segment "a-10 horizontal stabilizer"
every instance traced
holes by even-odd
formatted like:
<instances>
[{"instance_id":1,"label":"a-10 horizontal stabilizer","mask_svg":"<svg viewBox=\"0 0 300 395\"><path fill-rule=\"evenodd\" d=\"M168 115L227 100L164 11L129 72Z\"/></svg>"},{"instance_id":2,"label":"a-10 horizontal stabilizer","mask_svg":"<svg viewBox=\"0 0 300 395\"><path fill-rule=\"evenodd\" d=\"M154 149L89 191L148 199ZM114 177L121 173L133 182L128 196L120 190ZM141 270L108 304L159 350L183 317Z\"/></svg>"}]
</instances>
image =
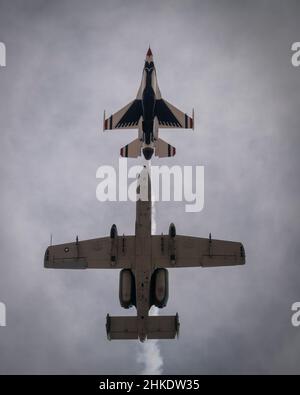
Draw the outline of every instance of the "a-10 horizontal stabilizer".
<instances>
[{"instance_id":1,"label":"a-10 horizontal stabilizer","mask_svg":"<svg viewBox=\"0 0 300 395\"><path fill-rule=\"evenodd\" d=\"M179 318L177 313L175 316L149 316L147 322L148 330L147 339L173 339L179 335Z\"/></svg>"},{"instance_id":2,"label":"a-10 horizontal stabilizer","mask_svg":"<svg viewBox=\"0 0 300 395\"><path fill-rule=\"evenodd\" d=\"M178 313L174 316L151 316L145 317L146 322L147 334L147 339L174 339L179 333L179 322ZM126 316L120 316L112 317L108 315L107 316L106 326L107 336L109 340L135 339L139 339L138 328L138 317Z\"/></svg>"},{"instance_id":3,"label":"a-10 horizontal stabilizer","mask_svg":"<svg viewBox=\"0 0 300 395\"><path fill-rule=\"evenodd\" d=\"M120 316L112 317L107 314L106 326L107 336L108 340L125 339L138 339L138 334L137 317L131 316Z\"/></svg>"}]
</instances>

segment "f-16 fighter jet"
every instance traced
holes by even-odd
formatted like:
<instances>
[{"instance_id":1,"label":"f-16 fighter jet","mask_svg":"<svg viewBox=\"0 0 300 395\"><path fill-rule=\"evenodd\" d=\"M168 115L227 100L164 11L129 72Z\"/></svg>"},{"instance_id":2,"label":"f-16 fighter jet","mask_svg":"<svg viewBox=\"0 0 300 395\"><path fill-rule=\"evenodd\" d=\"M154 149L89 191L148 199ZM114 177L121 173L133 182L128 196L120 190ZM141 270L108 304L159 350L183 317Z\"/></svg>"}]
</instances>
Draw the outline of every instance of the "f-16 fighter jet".
<instances>
[{"instance_id":1,"label":"f-16 fighter jet","mask_svg":"<svg viewBox=\"0 0 300 395\"><path fill-rule=\"evenodd\" d=\"M141 150L146 160L150 160L154 152L157 157L170 157L176 154L177 149L158 137L158 132L159 128L175 128L194 129L194 114L190 117L162 98L158 85L155 66L154 65L152 52L149 46L143 71L141 84L137 94L136 98L120 110L106 119L104 114L103 130L122 129L138 129L138 138L127 145L120 150L120 156L135 158L141 156Z\"/></svg>"},{"instance_id":2,"label":"f-16 fighter jet","mask_svg":"<svg viewBox=\"0 0 300 395\"><path fill-rule=\"evenodd\" d=\"M140 174L138 181L137 194L135 236L119 236L116 225L112 225L109 237L98 238L84 241L78 241L59 245L49 246L45 252L44 267L58 269L119 269L119 297L121 306L126 309L135 306L137 311L137 316L119 316L115 317L107 315L106 329L108 339L138 339L142 342L146 339L174 339L179 332L179 323L178 314L171 316L155 316L149 315L149 310L153 305L159 308L165 307L168 300L168 268L205 267L240 265L245 264L245 252L242 244L238 242L225 241L208 238L201 238L177 235L174 224L170 224L168 235L151 235L151 189L148 171L145 167Z\"/></svg>"}]
</instances>

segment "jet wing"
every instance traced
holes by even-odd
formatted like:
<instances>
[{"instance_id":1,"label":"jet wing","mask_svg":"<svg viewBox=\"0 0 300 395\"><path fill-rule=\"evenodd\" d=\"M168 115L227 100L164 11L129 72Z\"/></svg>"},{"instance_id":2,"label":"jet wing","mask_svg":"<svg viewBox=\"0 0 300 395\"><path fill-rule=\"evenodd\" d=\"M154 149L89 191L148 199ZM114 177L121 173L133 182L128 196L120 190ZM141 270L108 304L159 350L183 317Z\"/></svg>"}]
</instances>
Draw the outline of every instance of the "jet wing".
<instances>
[{"instance_id":1,"label":"jet wing","mask_svg":"<svg viewBox=\"0 0 300 395\"><path fill-rule=\"evenodd\" d=\"M160 100L156 100L155 107L155 115L157 116L160 128L177 128L194 129L194 117L190 117L185 113L184 113L178 109L170 103L163 99L158 99Z\"/></svg>"},{"instance_id":2,"label":"jet wing","mask_svg":"<svg viewBox=\"0 0 300 395\"><path fill-rule=\"evenodd\" d=\"M153 262L156 267L196 267L198 266L207 267L228 266L241 265L245 264L245 254L243 245L241 243L237 242L218 240L207 238L201 238L177 235L173 239L169 236L160 236L152 236L152 258Z\"/></svg>"},{"instance_id":3,"label":"jet wing","mask_svg":"<svg viewBox=\"0 0 300 395\"><path fill-rule=\"evenodd\" d=\"M104 130L119 129L134 129L138 127L139 120L142 115L142 100L135 99L125 106L120 110L113 114L108 118L105 119L105 113L104 116L104 123L103 128Z\"/></svg>"},{"instance_id":4,"label":"jet wing","mask_svg":"<svg viewBox=\"0 0 300 395\"><path fill-rule=\"evenodd\" d=\"M45 253L44 264L45 268L78 269L85 269L89 268L93 269L130 268L135 258L135 236L118 236L116 240L108 237L99 238L50 246L47 249Z\"/></svg>"}]
</instances>

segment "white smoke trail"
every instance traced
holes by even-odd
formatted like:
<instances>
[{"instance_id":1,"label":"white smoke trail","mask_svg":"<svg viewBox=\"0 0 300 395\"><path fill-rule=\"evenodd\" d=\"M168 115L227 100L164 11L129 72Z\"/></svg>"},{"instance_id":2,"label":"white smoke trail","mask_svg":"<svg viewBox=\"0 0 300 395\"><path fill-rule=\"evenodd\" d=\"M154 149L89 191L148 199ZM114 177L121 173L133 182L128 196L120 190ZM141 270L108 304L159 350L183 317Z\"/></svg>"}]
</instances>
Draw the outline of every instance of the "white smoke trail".
<instances>
[{"instance_id":1,"label":"white smoke trail","mask_svg":"<svg viewBox=\"0 0 300 395\"><path fill-rule=\"evenodd\" d=\"M160 349L159 345L159 341L155 339L156 340L146 340L145 343L140 343L137 358L137 362L143 365L143 369L141 374L150 375L161 375L163 371L163 360ZM152 234L156 234L156 212L153 191L152 192L152 226L151 228ZM156 307L152 307L150 311L150 315L159 315L159 309ZM150 175L151 175L151 161L147 167Z\"/></svg>"},{"instance_id":2,"label":"white smoke trail","mask_svg":"<svg viewBox=\"0 0 300 395\"><path fill-rule=\"evenodd\" d=\"M161 375L163 372L163 360L160 349L158 340L146 340L145 343L140 343L137 358L137 362L143 365L143 369L141 373L143 375ZM155 307L151 309L152 313L151 315L158 315L158 308Z\"/></svg>"}]
</instances>

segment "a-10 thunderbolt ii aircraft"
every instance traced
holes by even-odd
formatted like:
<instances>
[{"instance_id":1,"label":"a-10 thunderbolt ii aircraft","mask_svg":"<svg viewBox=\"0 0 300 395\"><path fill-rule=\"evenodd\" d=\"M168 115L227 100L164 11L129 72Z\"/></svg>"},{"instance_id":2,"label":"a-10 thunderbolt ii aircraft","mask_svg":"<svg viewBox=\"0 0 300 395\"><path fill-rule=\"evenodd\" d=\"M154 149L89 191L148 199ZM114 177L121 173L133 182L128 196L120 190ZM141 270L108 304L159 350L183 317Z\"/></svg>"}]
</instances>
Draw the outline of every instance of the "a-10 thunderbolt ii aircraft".
<instances>
[{"instance_id":1,"label":"a-10 thunderbolt ii aircraft","mask_svg":"<svg viewBox=\"0 0 300 395\"><path fill-rule=\"evenodd\" d=\"M208 238L201 238L177 235L174 224L170 224L168 235L151 235L151 189L148 171L144 167L138 180L137 195L135 236L118 236L116 225L112 225L109 237L98 238L84 241L79 241L58 245L49 246L45 253L44 264L45 268L64 269L120 269L119 296L121 306L127 309L135 305L137 312L137 316L121 316L115 317L107 315L106 329L108 339L139 339L143 341L147 339L174 339L179 332L179 324L178 313L174 316L152 316L148 314L152 305L161 308L167 305L168 297L168 268L205 267L240 265L245 264L245 254L243 245L238 242L225 241Z\"/></svg>"},{"instance_id":2,"label":"a-10 thunderbolt ii aircraft","mask_svg":"<svg viewBox=\"0 0 300 395\"><path fill-rule=\"evenodd\" d=\"M156 71L153 60L152 52L149 46L143 71L141 84L137 94L136 98L120 110L106 119L104 111L103 130L122 129L138 129L138 138L119 150L122 157L129 157L136 158L140 156L142 151L146 160L150 160L154 152L157 157L170 157L176 154L177 149L158 137L158 132L159 128L175 128L194 129L194 110L192 117L190 117L162 98L160 90L158 86Z\"/></svg>"}]
</instances>

